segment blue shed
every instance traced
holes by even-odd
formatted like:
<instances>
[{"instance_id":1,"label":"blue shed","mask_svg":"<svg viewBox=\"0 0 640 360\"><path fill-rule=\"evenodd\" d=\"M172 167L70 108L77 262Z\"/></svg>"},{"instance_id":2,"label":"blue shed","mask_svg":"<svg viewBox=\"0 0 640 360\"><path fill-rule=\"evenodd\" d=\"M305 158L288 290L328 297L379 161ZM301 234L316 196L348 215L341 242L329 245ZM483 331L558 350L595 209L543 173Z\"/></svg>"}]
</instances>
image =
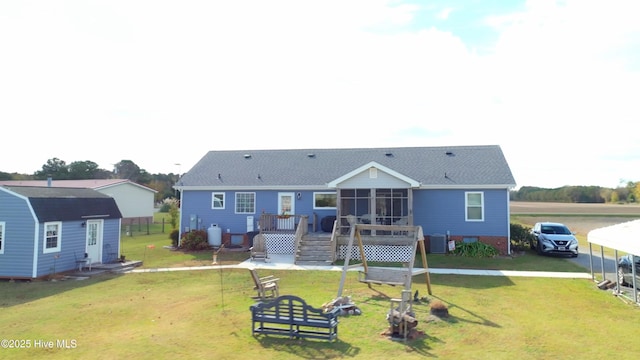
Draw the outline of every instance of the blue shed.
<instances>
[{"instance_id":1,"label":"blue shed","mask_svg":"<svg viewBox=\"0 0 640 360\"><path fill-rule=\"evenodd\" d=\"M91 189L80 188L29 187L9 186L0 186L0 278L23 279L40 278L51 274L73 270L76 266L76 261L86 257L92 264L115 261L120 251L120 228L122 216L113 198Z\"/></svg>"}]
</instances>

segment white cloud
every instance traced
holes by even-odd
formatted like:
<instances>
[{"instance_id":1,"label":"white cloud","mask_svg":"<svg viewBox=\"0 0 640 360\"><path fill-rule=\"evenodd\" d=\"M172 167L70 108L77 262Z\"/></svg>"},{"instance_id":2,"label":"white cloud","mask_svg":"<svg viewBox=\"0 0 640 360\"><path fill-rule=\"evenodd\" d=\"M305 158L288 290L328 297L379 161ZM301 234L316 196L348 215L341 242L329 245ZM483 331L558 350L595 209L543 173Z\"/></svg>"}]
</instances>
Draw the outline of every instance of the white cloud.
<instances>
[{"instance_id":1,"label":"white cloud","mask_svg":"<svg viewBox=\"0 0 640 360\"><path fill-rule=\"evenodd\" d=\"M66 161L91 160L106 168L123 159L129 159L151 172L172 172L180 162L184 172L208 151L217 149L501 144L520 185L559 186L566 184L595 184L614 187L621 177L640 180L639 166L623 166L638 163L638 136L625 128L639 117L635 99L639 98L637 50L639 27L633 16L634 1L598 2L593 1L531 2L523 9L485 18L485 24L497 33L497 40L486 54L479 55L464 33L440 29L437 24L422 24L421 7L394 1L313 1L244 1L222 2L128 1L0 2L0 45L10 56L0 57L0 117L19 135L0 143L0 151L16 155L4 159L1 171L30 173L55 156ZM543 173L550 165L540 165L541 159L553 159L558 176L550 177ZM438 14L451 23L450 9L442 8Z\"/></svg>"}]
</instances>

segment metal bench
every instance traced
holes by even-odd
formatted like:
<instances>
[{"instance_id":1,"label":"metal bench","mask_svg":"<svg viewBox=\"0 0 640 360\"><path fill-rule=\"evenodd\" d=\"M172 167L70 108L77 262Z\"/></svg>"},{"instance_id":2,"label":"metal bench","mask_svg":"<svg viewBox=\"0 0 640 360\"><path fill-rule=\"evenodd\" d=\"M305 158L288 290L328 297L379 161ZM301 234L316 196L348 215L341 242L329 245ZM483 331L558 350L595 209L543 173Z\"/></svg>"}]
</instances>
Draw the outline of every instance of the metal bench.
<instances>
[{"instance_id":1,"label":"metal bench","mask_svg":"<svg viewBox=\"0 0 640 360\"><path fill-rule=\"evenodd\" d=\"M338 338L338 322L339 309L336 308L332 311L326 313L321 309L314 308L309 305L302 299L296 296L290 295L285 295L275 298L273 301L257 303L249 307L252 313L252 332L254 336L262 334L265 335L275 335L286 336L290 338L308 338L332 341Z\"/></svg>"}]
</instances>

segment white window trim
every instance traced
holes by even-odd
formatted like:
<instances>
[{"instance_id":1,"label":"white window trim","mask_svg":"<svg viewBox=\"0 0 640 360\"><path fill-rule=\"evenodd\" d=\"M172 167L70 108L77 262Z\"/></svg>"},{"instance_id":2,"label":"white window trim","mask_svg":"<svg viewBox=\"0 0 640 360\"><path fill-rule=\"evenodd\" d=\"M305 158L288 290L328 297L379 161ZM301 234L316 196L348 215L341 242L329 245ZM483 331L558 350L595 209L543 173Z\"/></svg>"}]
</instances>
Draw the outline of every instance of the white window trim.
<instances>
[{"instance_id":1,"label":"white window trim","mask_svg":"<svg viewBox=\"0 0 640 360\"><path fill-rule=\"evenodd\" d=\"M257 206L256 201L256 193L254 192L236 192L235 194L234 209L234 213L237 214L255 214ZM238 207L238 195L241 194L251 194L253 195L254 205L253 212L239 212L237 211Z\"/></svg>"},{"instance_id":2,"label":"white window trim","mask_svg":"<svg viewBox=\"0 0 640 360\"><path fill-rule=\"evenodd\" d=\"M338 208L336 206L332 207L316 207L316 195L335 195L337 201L337 192L314 192L313 195L313 209L316 210L334 210Z\"/></svg>"},{"instance_id":3,"label":"white window trim","mask_svg":"<svg viewBox=\"0 0 640 360\"><path fill-rule=\"evenodd\" d=\"M43 253L50 253L59 252L61 251L62 233L62 222L46 222L43 227L44 231L43 232ZM49 225L56 225L58 229L57 238L57 246L54 248L48 248L46 247L47 241L47 226Z\"/></svg>"},{"instance_id":4,"label":"white window trim","mask_svg":"<svg viewBox=\"0 0 640 360\"><path fill-rule=\"evenodd\" d=\"M469 222L483 222L484 220L484 193L479 191L475 191L471 192L465 192L465 220ZM481 218L479 219L470 219L469 216L469 208L470 206L468 202L469 198L469 195L473 195L474 194L479 194L481 199L480 210L481 208ZM478 207L475 204L474 207Z\"/></svg>"},{"instance_id":5,"label":"white window trim","mask_svg":"<svg viewBox=\"0 0 640 360\"><path fill-rule=\"evenodd\" d=\"M0 222L0 254L4 254L4 250L6 246L6 223L4 222Z\"/></svg>"},{"instance_id":6,"label":"white window trim","mask_svg":"<svg viewBox=\"0 0 640 360\"><path fill-rule=\"evenodd\" d=\"M225 192L213 192L212 195L211 204L211 208L214 210L224 210L226 206L226 197ZM216 195L222 195L222 207L218 207L214 206L215 202L214 200Z\"/></svg>"}]
</instances>

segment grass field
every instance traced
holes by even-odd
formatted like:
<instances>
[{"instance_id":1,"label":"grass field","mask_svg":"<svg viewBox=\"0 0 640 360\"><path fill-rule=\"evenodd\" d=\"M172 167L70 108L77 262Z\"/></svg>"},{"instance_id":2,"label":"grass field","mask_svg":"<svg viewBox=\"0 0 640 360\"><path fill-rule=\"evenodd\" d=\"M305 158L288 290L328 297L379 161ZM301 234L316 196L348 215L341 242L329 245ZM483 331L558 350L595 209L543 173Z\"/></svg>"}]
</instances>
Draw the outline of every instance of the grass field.
<instances>
[{"instance_id":1,"label":"grass field","mask_svg":"<svg viewBox=\"0 0 640 360\"><path fill-rule=\"evenodd\" d=\"M597 359L610 356L620 359L637 359L640 352L640 308L599 289L590 280L507 277L431 275L432 295L428 296L424 276L415 276L413 287L429 300L414 305L414 310L424 336L408 342L392 341L381 335L387 328L386 314L389 309L389 297L398 297L400 289L389 286L376 286L372 289L359 282L355 273L348 273L344 290L363 311L362 315L341 318L338 341L333 343L252 336L249 309L254 293L248 271L239 269L163 272L116 275L107 274L80 281L0 282L0 340L8 339L0 349L2 359L58 359L81 358L106 359L157 359L161 358L214 359L385 359L397 357L404 359L422 359L426 357L444 359ZM211 264L211 252L186 253L162 248L170 243L167 234L153 233L123 238L123 250L129 259L143 259L148 268ZM301 296L317 308L336 296L341 273L328 271L277 271L267 274L263 270L260 274L280 277L281 293ZM461 267L533 270L575 271L575 265L568 260L526 254L515 258L469 259L429 254L429 267ZM429 304L439 299L448 306L450 318L429 322ZM222 253L219 260L226 264L242 261L248 254L239 252Z\"/></svg>"}]
</instances>

